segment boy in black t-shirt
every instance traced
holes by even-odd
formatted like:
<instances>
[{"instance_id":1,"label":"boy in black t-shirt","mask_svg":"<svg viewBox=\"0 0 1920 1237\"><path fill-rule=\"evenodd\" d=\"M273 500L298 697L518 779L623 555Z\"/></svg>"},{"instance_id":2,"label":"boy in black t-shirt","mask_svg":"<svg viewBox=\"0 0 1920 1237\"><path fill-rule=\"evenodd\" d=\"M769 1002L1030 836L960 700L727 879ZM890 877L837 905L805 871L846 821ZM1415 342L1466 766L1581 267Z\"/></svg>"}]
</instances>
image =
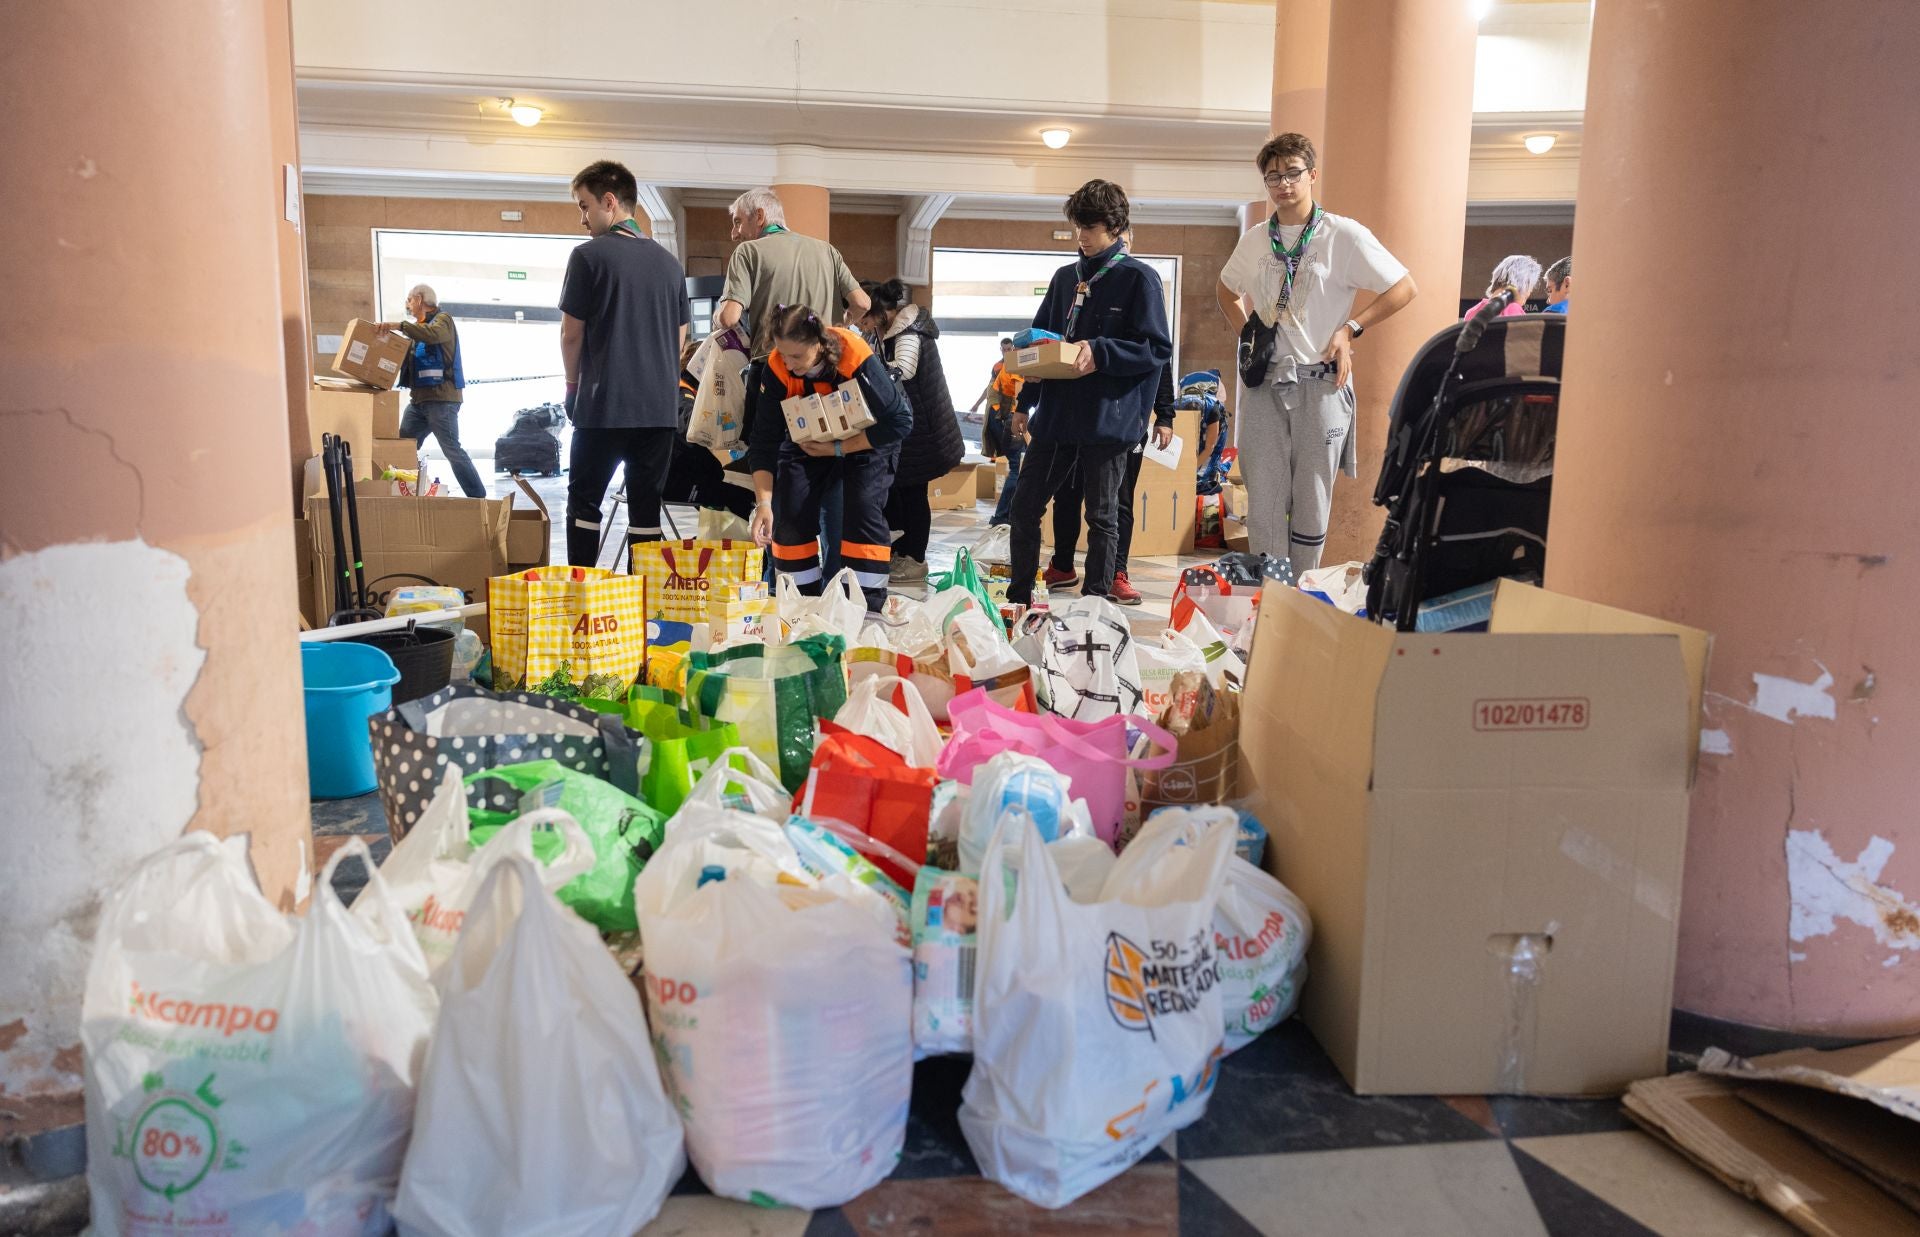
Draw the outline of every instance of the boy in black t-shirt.
<instances>
[{"instance_id":1,"label":"boy in black t-shirt","mask_svg":"<svg viewBox=\"0 0 1920 1237\"><path fill-rule=\"evenodd\" d=\"M567 509L567 552L570 565L593 566L600 547L601 506L616 463L625 462L630 542L659 540L661 491L676 438L680 351L685 343L690 311L683 268L674 256L641 232L633 216L638 191L634 175L621 164L601 160L580 171L571 187L584 227L594 238L572 251L558 304L562 312L561 349L566 378L566 408L573 425Z\"/></svg>"}]
</instances>

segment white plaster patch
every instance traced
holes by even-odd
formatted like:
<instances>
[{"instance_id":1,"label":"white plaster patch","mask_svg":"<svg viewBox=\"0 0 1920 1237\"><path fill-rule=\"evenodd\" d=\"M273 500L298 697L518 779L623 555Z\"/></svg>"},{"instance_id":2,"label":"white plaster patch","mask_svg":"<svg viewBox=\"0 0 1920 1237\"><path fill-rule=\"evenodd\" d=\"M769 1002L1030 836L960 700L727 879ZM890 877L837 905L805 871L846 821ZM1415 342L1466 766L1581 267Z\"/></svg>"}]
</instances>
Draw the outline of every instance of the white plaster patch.
<instances>
[{"instance_id":1,"label":"white plaster patch","mask_svg":"<svg viewBox=\"0 0 1920 1237\"><path fill-rule=\"evenodd\" d=\"M1842 862L1818 830L1791 830L1786 843L1790 892L1790 936L1795 942L1832 934L1843 919L1870 929L1882 945L1903 950L1920 949L1920 907L1895 890L1877 882L1895 848L1893 842L1875 835L1854 862Z\"/></svg>"},{"instance_id":2,"label":"white plaster patch","mask_svg":"<svg viewBox=\"0 0 1920 1237\"><path fill-rule=\"evenodd\" d=\"M0 910L0 1024L24 1017L29 1033L0 1059L0 1085L12 1091L74 1085L46 1064L54 1051L77 1042L82 989L101 895L141 858L180 835L197 807L201 750L183 709L206 657L197 644L199 613L186 593L191 567L182 557L139 541L53 546L0 562L0 626L10 645L0 664L0 774L9 805L0 816L0 852L7 856L7 893Z\"/></svg>"},{"instance_id":3,"label":"white plaster patch","mask_svg":"<svg viewBox=\"0 0 1920 1237\"><path fill-rule=\"evenodd\" d=\"M1890 968L1899 964L1903 960L1899 954L1891 955L1884 959L1882 964L1883 968Z\"/></svg>"},{"instance_id":4,"label":"white plaster patch","mask_svg":"<svg viewBox=\"0 0 1920 1237\"><path fill-rule=\"evenodd\" d=\"M1701 730L1700 737L1700 752L1704 755L1730 756L1734 753L1730 735L1727 731L1718 729Z\"/></svg>"},{"instance_id":5,"label":"white plaster patch","mask_svg":"<svg viewBox=\"0 0 1920 1237\"><path fill-rule=\"evenodd\" d=\"M1792 962L1801 962L1806 960L1808 956L1806 953L1799 951L1789 951L1789 960Z\"/></svg>"},{"instance_id":6,"label":"white plaster patch","mask_svg":"<svg viewBox=\"0 0 1920 1237\"><path fill-rule=\"evenodd\" d=\"M1836 704L1831 692L1834 682L1833 676L1823 668L1820 677L1810 684L1782 677L1756 673L1752 676L1755 687L1755 696L1751 706L1752 711L1790 724L1796 716L1835 719Z\"/></svg>"}]
</instances>

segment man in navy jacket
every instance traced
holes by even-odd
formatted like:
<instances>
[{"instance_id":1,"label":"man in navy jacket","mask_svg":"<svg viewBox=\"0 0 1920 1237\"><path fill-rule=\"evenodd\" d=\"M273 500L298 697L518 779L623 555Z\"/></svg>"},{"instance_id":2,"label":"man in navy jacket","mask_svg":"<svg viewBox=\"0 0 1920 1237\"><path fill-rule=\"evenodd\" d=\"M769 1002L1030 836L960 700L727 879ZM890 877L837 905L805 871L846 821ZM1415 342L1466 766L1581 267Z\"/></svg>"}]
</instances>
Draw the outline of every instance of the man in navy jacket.
<instances>
[{"instance_id":1,"label":"man in navy jacket","mask_svg":"<svg viewBox=\"0 0 1920 1237\"><path fill-rule=\"evenodd\" d=\"M1016 413L1013 430L1032 433L1011 513L1011 578L1008 602L1030 604L1041 544L1041 521L1047 503L1077 476L1085 497L1088 537L1083 595L1108 596L1116 567L1119 494L1129 452L1146 436L1161 372L1171 359L1172 347L1161 280L1149 266L1129 258L1121 237L1130 225L1130 206L1122 187L1100 179L1086 183L1066 201L1064 214L1075 230L1081 258L1055 273L1032 325L1085 345L1078 356L1078 378L1041 381L1031 419Z\"/></svg>"}]
</instances>

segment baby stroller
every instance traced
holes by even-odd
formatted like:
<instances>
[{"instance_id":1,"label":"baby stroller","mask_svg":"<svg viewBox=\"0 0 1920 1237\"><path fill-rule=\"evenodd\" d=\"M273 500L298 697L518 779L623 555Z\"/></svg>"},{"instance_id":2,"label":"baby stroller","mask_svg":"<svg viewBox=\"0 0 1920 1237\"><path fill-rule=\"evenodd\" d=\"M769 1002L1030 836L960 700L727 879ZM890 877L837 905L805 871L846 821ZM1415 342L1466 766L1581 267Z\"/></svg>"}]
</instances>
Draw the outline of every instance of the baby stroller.
<instances>
[{"instance_id":1,"label":"baby stroller","mask_svg":"<svg viewBox=\"0 0 1920 1237\"><path fill-rule=\"evenodd\" d=\"M1388 509L1387 521L1366 572L1368 613L1405 631L1416 630L1422 606L1505 577L1538 582L1544 571L1566 316L1555 314L1496 317L1505 303L1498 298L1473 319L1446 327L1420 348L1394 396L1387 447L1373 502Z\"/></svg>"}]
</instances>

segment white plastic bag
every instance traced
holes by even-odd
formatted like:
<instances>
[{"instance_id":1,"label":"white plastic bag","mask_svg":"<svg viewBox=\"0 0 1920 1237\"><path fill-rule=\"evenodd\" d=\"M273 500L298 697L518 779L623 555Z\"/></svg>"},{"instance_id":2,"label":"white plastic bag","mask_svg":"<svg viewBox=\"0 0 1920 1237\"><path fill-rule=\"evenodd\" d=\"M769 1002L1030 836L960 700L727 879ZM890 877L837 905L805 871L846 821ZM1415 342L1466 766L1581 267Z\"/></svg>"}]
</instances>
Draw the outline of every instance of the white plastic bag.
<instances>
[{"instance_id":1,"label":"white plastic bag","mask_svg":"<svg viewBox=\"0 0 1920 1237\"><path fill-rule=\"evenodd\" d=\"M668 823L665 842L642 869L635 881L636 916L640 920L643 945L647 919L670 913L695 892L704 871L716 867L723 875L773 884L783 872L800 884L812 884L782 826L763 817L729 809L689 803Z\"/></svg>"},{"instance_id":2,"label":"white plastic bag","mask_svg":"<svg viewBox=\"0 0 1920 1237\"><path fill-rule=\"evenodd\" d=\"M1004 750L975 769L958 837L959 871L977 878L990 839L1001 826L1003 815L1010 806L1022 809L1045 843L1073 832L1076 820L1089 820L1087 832L1093 832L1084 802L1071 798L1069 778L1040 759L1017 752Z\"/></svg>"},{"instance_id":3,"label":"white plastic bag","mask_svg":"<svg viewBox=\"0 0 1920 1237\"><path fill-rule=\"evenodd\" d=\"M715 333L702 343L690 362L689 369L697 384L695 401L687 432L687 441L691 444L717 450L732 450L741 444L747 397L746 383L750 360L744 341L736 331L729 330Z\"/></svg>"},{"instance_id":4,"label":"white plastic bag","mask_svg":"<svg viewBox=\"0 0 1920 1237\"><path fill-rule=\"evenodd\" d=\"M418 1117L395 1211L403 1237L488 1237L495 1234L566 1234L570 1237L628 1237L654 1217L685 1168L681 1123L661 1082L637 993L593 928L544 889L532 860L513 854L495 866L479 890L443 980L445 1000L422 1076Z\"/></svg>"},{"instance_id":5,"label":"white plastic bag","mask_svg":"<svg viewBox=\"0 0 1920 1237\"><path fill-rule=\"evenodd\" d=\"M414 1118L415 1086L437 1004L419 947L359 838L348 841L322 871L305 917L284 916L263 897L246 858L246 842L193 831L142 862L106 899L86 980L82 1032L93 1234L109 1237L170 1233L376 1235L384 1233ZM350 913L331 888L333 872L350 857L367 865L366 916Z\"/></svg>"},{"instance_id":6,"label":"white plastic bag","mask_svg":"<svg viewBox=\"0 0 1920 1237\"><path fill-rule=\"evenodd\" d=\"M1169 629L1163 633L1160 644L1140 642L1135 645L1142 696L1141 714L1157 722L1163 721L1168 705L1176 703L1171 690L1174 676L1184 671L1207 671L1206 657L1198 645L1184 633ZM1185 693L1177 714L1183 721L1191 716L1195 703L1192 693Z\"/></svg>"},{"instance_id":7,"label":"white plastic bag","mask_svg":"<svg viewBox=\"0 0 1920 1237\"><path fill-rule=\"evenodd\" d=\"M977 564L1009 564L1011 560L1011 525L991 525L970 550L973 558Z\"/></svg>"},{"instance_id":8,"label":"white plastic bag","mask_svg":"<svg viewBox=\"0 0 1920 1237\"><path fill-rule=\"evenodd\" d=\"M772 887L745 876L707 882L666 913L641 912L646 992L658 1049L685 1123L689 1156L710 1191L725 1197L819 1209L843 1204L891 1174L903 1148L912 1074L910 951L872 908L843 897L844 877L810 888Z\"/></svg>"},{"instance_id":9,"label":"white plastic bag","mask_svg":"<svg viewBox=\"0 0 1920 1237\"><path fill-rule=\"evenodd\" d=\"M1311 941L1311 921L1305 904L1280 882L1236 853L1229 862L1214 921L1215 942L1219 952L1220 982L1226 1050L1229 1054L1292 1015L1306 977L1306 954ZM1150 881L1168 846L1198 842L1211 829L1239 832L1239 814L1232 808L1218 806L1193 808L1163 808L1150 817L1157 841L1142 849L1138 840L1124 852L1106 889L1109 896L1127 896L1120 886Z\"/></svg>"},{"instance_id":10,"label":"white plastic bag","mask_svg":"<svg viewBox=\"0 0 1920 1237\"><path fill-rule=\"evenodd\" d=\"M1364 565L1357 560L1313 569L1300 575L1298 585L1301 592L1321 598L1348 614L1357 614L1365 608L1367 585L1364 576Z\"/></svg>"},{"instance_id":11,"label":"white plastic bag","mask_svg":"<svg viewBox=\"0 0 1920 1237\"><path fill-rule=\"evenodd\" d=\"M702 507L698 510L696 538L703 540L729 540L752 541L751 525L739 516L725 509Z\"/></svg>"},{"instance_id":12,"label":"white plastic bag","mask_svg":"<svg viewBox=\"0 0 1920 1237\"><path fill-rule=\"evenodd\" d=\"M510 822L478 849L470 845L466 790L457 767L448 767L440 788L414 827L395 847L380 868L393 900L407 918L432 971L437 975L451 954L469 906L492 866L508 854L521 854L533 860L533 829L551 823L560 833L566 846L552 864L540 868L542 885L556 891L596 865L596 853L591 840L572 815L558 809L542 808L525 814ZM375 903L362 901L353 910L364 918L372 913Z\"/></svg>"},{"instance_id":13,"label":"white plastic bag","mask_svg":"<svg viewBox=\"0 0 1920 1237\"><path fill-rule=\"evenodd\" d=\"M820 597L807 597L787 572L776 573L776 602L783 638L789 643L810 635L837 635L846 639L850 645L859 638L867 611L865 596L852 569L845 568L825 583Z\"/></svg>"},{"instance_id":14,"label":"white plastic bag","mask_svg":"<svg viewBox=\"0 0 1920 1237\"><path fill-rule=\"evenodd\" d=\"M1229 675L1236 683L1245 682L1246 663L1243 657L1232 650L1227 639L1199 607L1189 607L1182 616L1177 614L1174 621L1186 620L1174 629L1182 632L1200 649L1205 659L1209 681L1217 688L1224 686Z\"/></svg>"},{"instance_id":15,"label":"white plastic bag","mask_svg":"<svg viewBox=\"0 0 1920 1237\"><path fill-rule=\"evenodd\" d=\"M1151 875L1119 899L1107 894L1090 906L1072 901L1039 834L1010 814L989 843L981 871L979 957L974 1018L974 1065L963 1092L959 1123L983 1174L1040 1207L1060 1208L1124 1171L1170 1134L1202 1116L1222 1052L1221 1005L1211 922L1235 839L1233 829L1213 829L1196 845L1167 850ZM1147 822L1141 840L1179 825ZM1005 871L1016 860L1019 876L1010 892Z\"/></svg>"},{"instance_id":16,"label":"white plastic bag","mask_svg":"<svg viewBox=\"0 0 1920 1237\"><path fill-rule=\"evenodd\" d=\"M744 811L776 821L783 821L789 813L792 798L773 769L749 748L742 746L727 749L720 754L694 784L676 815L668 820L666 829L670 838L676 824L690 807Z\"/></svg>"},{"instance_id":17,"label":"white plastic bag","mask_svg":"<svg viewBox=\"0 0 1920 1237\"><path fill-rule=\"evenodd\" d=\"M902 757L909 765L930 768L937 762L943 743L938 728L916 685L895 673L864 676L850 691L846 703L833 720L859 734L873 739Z\"/></svg>"},{"instance_id":18,"label":"white plastic bag","mask_svg":"<svg viewBox=\"0 0 1920 1237\"><path fill-rule=\"evenodd\" d=\"M1058 715L1084 721L1097 721L1117 714L1136 715L1143 711L1141 674L1129 621L1117 604L1104 597L1080 597L1054 615L1041 653L1039 699L1042 707Z\"/></svg>"}]
</instances>

